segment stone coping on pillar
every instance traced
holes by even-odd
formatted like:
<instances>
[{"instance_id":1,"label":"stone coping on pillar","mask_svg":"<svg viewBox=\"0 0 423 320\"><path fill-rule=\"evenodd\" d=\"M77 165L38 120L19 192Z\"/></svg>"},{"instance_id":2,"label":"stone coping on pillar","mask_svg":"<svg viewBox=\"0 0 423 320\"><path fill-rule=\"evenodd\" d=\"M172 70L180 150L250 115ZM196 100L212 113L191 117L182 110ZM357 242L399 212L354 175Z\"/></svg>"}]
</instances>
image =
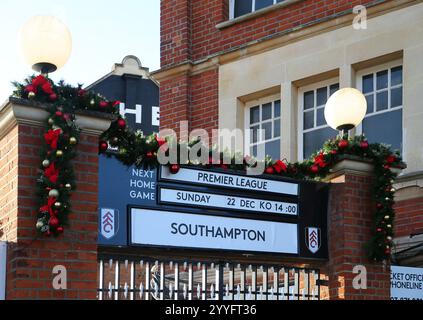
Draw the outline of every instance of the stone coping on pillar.
<instances>
[{"instance_id":1,"label":"stone coping on pillar","mask_svg":"<svg viewBox=\"0 0 423 320\"><path fill-rule=\"evenodd\" d=\"M0 107L0 139L18 124L25 124L39 126L43 126L46 119L49 116L46 104L28 100L11 97ZM117 116L96 111L80 110L75 111L76 119L76 123L83 133L94 135L99 135L110 127L110 124Z\"/></svg>"},{"instance_id":2,"label":"stone coping on pillar","mask_svg":"<svg viewBox=\"0 0 423 320\"><path fill-rule=\"evenodd\" d=\"M325 181L336 183L340 183L345 182L343 178L346 174L363 175L367 176L372 174L374 170L374 166L370 160L363 159L363 158L350 155L341 156L341 160L330 170L330 174L325 178Z\"/></svg>"},{"instance_id":3,"label":"stone coping on pillar","mask_svg":"<svg viewBox=\"0 0 423 320\"><path fill-rule=\"evenodd\" d=\"M412 172L404 174L398 176L394 184L394 187L397 191L395 195L395 201L400 201L413 199L418 198L423 198L423 171L415 171L417 172Z\"/></svg>"}]
</instances>

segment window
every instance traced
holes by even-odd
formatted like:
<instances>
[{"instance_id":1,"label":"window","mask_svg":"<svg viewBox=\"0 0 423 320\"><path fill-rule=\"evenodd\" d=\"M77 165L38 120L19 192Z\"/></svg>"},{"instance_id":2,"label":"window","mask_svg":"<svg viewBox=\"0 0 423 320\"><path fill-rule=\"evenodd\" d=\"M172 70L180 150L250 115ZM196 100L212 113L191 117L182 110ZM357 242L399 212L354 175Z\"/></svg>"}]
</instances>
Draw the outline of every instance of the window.
<instances>
[{"instance_id":1,"label":"window","mask_svg":"<svg viewBox=\"0 0 423 320\"><path fill-rule=\"evenodd\" d=\"M231 0L230 3L230 18L233 19L244 15L261 9L272 5L281 2L285 1L283 0Z\"/></svg>"},{"instance_id":2,"label":"window","mask_svg":"<svg viewBox=\"0 0 423 320\"><path fill-rule=\"evenodd\" d=\"M366 116L358 130L365 134L370 142L378 142L391 145L393 149L402 150L402 130L403 85L403 70L401 62L393 63L362 71L358 75L359 88L365 96L368 104Z\"/></svg>"},{"instance_id":3,"label":"window","mask_svg":"<svg viewBox=\"0 0 423 320\"><path fill-rule=\"evenodd\" d=\"M339 89L339 84L337 79L334 79L300 88L299 93L299 137L300 144L299 151L299 159L305 159L309 157L315 152L321 148L325 141L336 136L339 131L334 130L327 125L324 115L324 109L327 101L330 96Z\"/></svg>"},{"instance_id":4,"label":"window","mask_svg":"<svg viewBox=\"0 0 423 320\"><path fill-rule=\"evenodd\" d=\"M247 107L246 122L246 133L247 143L246 154L258 157L258 146L264 145L265 150L265 154L270 156L275 160L280 158L281 151L280 147L281 141L281 100L268 100L263 100L264 102L260 104L253 104L249 107Z\"/></svg>"}]
</instances>

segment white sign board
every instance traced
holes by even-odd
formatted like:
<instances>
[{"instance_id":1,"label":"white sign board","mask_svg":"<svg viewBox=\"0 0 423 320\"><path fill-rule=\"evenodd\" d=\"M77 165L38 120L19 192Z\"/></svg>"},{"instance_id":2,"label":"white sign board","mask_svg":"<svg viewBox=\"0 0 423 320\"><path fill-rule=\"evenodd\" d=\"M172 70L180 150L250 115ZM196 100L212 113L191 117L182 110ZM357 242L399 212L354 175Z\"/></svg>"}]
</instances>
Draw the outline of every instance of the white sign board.
<instances>
[{"instance_id":1,"label":"white sign board","mask_svg":"<svg viewBox=\"0 0 423 320\"><path fill-rule=\"evenodd\" d=\"M170 203L194 205L197 207L218 208L230 210L241 210L254 212L282 214L289 215L297 215L298 208L297 204L277 201L273 201L226 195L213 194L194 191L180 190L162 188L160 191L160 202Z\"/></svg>"},{"instance_id":2,"label":"white sign board","mask_svg":"<svg viewBox=\"0 0 423 320\"><path fill-rule=\"evenodd\" d=\"M391 300L423 300L423 268L414 268L398 266L391 266Z\"/></svg>"},{"instance_id":3,"label":"white sign board","mask_svg":"<svg viewBox=\"0 0 423 320\"><path fill-rule=\"evenodd\" d=\"M5 300L6 279L6 269L7 249L7 243L5 242L0 242L0 300Z\"/></svg>"},{"instance_id":4,"label":"white sign board","mask_svg":"<svg viewBox=\"0 0 423 320\"><path fill-rule=\"evenodd\" d=\"M171 174L167 166L162 166L161 174L161 178L169 180L185 182L186 183L194 183L202 185L216 186L247 190L290 195L298 196L298 184L294 183L272 180L252 177L241 176L229 174L212 172L201 170L182 168L175 174Z\"/></svg>"},{"instance_id":5,"label":"white sign board","mask_svg":"<svg viewBox=\"0 0 423 320\"><path fill-rule=\"evenodd\" d=\"M254 252L268 252L277 253L298 254L297 231L297 224L222 217L145 209L131 209L131 244L159 246L214 249L249 251Z\"/></svg>"}]
</instances>

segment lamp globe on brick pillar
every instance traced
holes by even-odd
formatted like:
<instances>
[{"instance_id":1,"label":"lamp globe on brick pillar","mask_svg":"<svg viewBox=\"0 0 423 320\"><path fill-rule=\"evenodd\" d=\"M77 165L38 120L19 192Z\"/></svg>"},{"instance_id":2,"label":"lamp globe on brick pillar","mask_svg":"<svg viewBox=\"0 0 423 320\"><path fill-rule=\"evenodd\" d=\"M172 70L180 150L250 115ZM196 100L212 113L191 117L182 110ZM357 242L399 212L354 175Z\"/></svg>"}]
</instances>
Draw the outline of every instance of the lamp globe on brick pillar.
<instances>
[{"instance_id":1,"label":"lamp globe on brick pillar","mask_svg":"<svg viewBox=\"0 0 423 320\"><path fill-rule=\"evenodd\" d=\"M326 120L329 126L336 130L342 131L344 135L348 134L348 131L359 125L363 120L366 114L367 108L367 102L365 96L358 90L354 88L342 88L333 94L327 101L324 112Z\"/></svg>"},{"instance_id":2,"label":"lamp globe on brick pillar","mask_svg":"<svg viewBox=\"0 0 423 320\"><path fill-rule=\"evenodd\" d=\"M69 58L72 50L72 38L69 29L58 18L51 16L34 16L28 20L21 30L20 39L21 37L21 47L24 59L34 70L43 74L47 74L55 71L65 65Z\"/></svg>"}]
</instances>

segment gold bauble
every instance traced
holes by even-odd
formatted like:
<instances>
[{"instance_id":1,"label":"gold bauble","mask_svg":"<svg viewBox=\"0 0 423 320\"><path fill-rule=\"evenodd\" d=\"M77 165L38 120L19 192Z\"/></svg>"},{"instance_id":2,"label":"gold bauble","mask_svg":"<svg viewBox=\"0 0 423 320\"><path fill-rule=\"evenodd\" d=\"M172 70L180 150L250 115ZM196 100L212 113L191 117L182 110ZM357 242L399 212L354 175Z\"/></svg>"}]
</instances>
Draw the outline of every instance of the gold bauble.
<instances>
[{"instance_id":1,"label":"gold bauble","mask_svg":"<svg viewBox=\"0 0 423 320\"><path fill-rule=\"evenodd\" d=\"M75 137L71 137L69 140L70 144L72 145L76 145L77 143L77 139Z\"/></svg>"},{"instance_id":2,"label":"gold bauble","mask_svg":"<svg viewBox=\"0 0 423 320\"><path fill-rule=\"evenodd\" d=\"M63 155L63 151L59 150L56 151L56 156L58 157L62 157Z\"/></svg>"},{"instance_id":3,"label":"gold bauble","mask_svg":"<svg viewBox=\"0 0 423 320\"><path fill-rule=\"evenodd\" d=\"M51 118L49 118L48 123L49 125L53 125L54 124L54 120Z\"/></svg>"},{"instance_id":4,"label":"gold bauble","mask_svg":"<svg viewBox=\"0 0 423 320\"><path fill-rule=\"evenodd\" d=\"M31 92L28 93L28 98L31 99L35 98L36 94L35 93L31 91Z\"/></svg>"}]
</instances>

